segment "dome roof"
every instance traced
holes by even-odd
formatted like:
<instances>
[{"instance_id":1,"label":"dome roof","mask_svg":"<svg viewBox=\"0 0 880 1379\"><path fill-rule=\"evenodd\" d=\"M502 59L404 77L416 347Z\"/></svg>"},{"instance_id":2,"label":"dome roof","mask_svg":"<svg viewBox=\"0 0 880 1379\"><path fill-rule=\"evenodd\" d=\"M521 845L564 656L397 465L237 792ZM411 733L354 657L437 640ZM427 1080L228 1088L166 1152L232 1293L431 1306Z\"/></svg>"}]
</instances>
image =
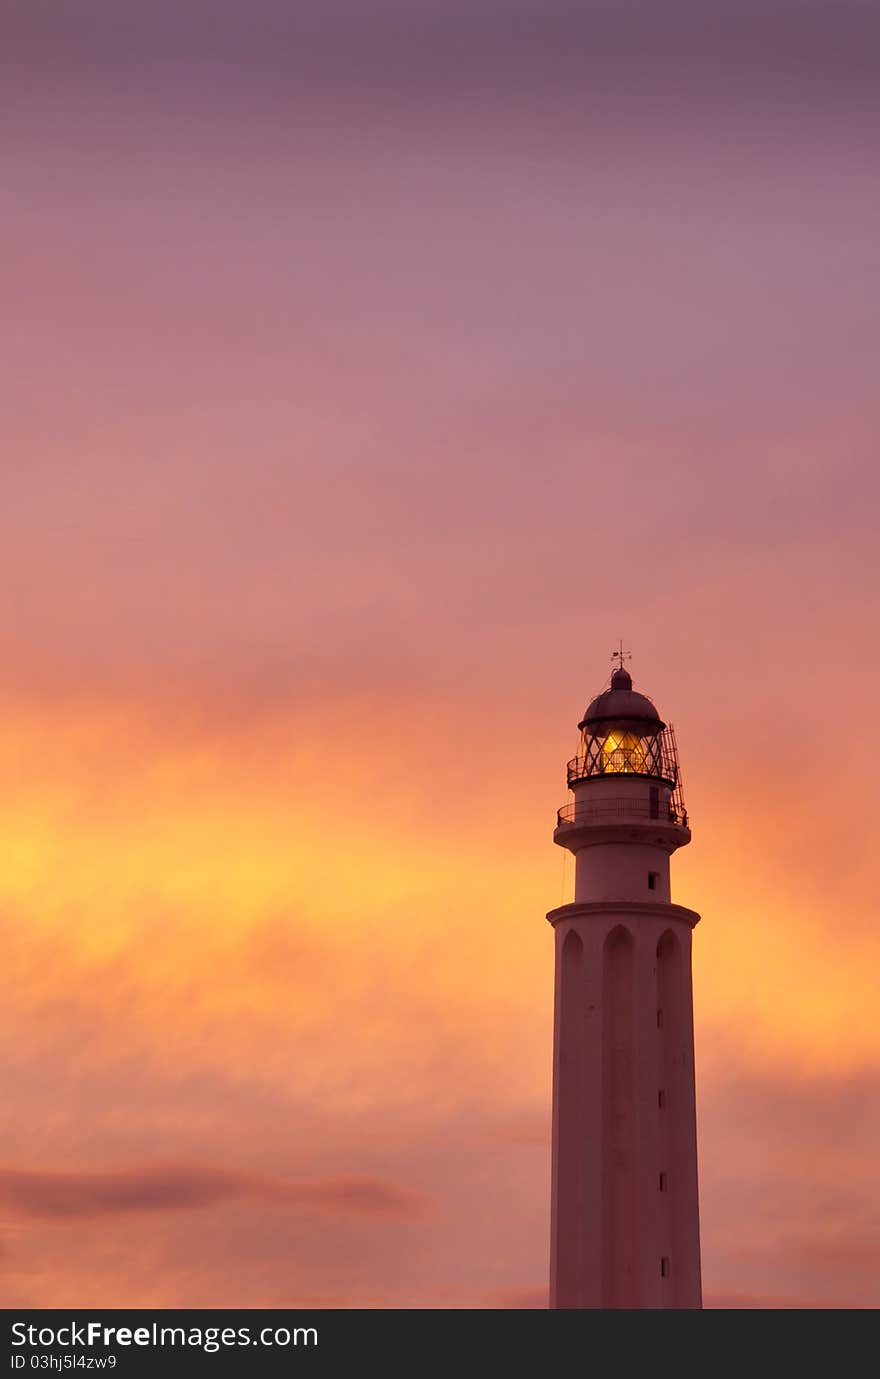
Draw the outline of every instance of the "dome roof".
<instances>
[{"instance_id":1,"label":"dome roof","mask_svg":"<svg viewBox=\"0 0 880 1379\"><path fill-rule=\"evenodd\" d=\"M665 727L656 708L649 698L633 690L631 677L625 669L619 667L612 675L610 688L593 699L586 710L583 719L578 727L582 729L593 724L597 727L626 720L637 724L643 732L648 726L658 732Z\"/></svg>"}]
</instances>

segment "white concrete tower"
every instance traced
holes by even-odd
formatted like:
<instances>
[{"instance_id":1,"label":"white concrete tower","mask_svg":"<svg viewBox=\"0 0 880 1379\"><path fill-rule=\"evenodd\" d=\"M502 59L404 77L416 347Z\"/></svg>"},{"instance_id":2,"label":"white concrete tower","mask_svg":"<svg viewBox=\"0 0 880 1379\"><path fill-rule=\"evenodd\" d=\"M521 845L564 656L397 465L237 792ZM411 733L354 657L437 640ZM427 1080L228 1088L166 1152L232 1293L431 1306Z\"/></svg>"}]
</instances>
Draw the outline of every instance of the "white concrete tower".
<instances>
[{"instance_id":1,"label":"white concrete tower","mask_svg":"<svg viewBox=\"0 0 880 1379\"><path fill-rule=\"evenodd\" d=\"M674 735L647 697L634 691L621 648L609 688L591 702L580 725L580 753L568 763L567 774L574 801L559 811L554 841L575 854L575 900L549 913L556 943L553 1108L551 1307L567 1309L636 1308L701 1308L701 1289L695 1108L691 933L700 916L670 901L670 855L691 838L682 797Z\"/></svg>"}]
</instances>

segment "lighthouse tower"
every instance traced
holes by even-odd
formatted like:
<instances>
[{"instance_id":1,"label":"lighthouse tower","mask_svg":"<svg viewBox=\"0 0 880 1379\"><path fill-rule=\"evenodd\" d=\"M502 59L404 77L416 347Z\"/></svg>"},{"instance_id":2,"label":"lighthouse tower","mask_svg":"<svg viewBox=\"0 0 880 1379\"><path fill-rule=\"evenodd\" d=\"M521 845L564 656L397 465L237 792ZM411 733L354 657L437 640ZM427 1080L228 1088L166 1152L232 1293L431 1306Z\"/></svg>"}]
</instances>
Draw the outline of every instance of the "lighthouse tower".
<instances>
[{"instance_id":1,"label":"lighthouse tower","mask_svg":"<svg viewBox=\"0 0 880 1379\"><path fill-rule=\"evenodd\" d=\"M590 703L580 724L580 749L566 770L573 801L559 811L553 841L575 854L575 899L547 915L556 932L551 1252L551 1308L701 1308L691 964L691 933L700 916L670 900L670 856L692 838L682 796L674 735L648 697L635 691L622 648L609 687Z\"/></svg>"}]
</instances>

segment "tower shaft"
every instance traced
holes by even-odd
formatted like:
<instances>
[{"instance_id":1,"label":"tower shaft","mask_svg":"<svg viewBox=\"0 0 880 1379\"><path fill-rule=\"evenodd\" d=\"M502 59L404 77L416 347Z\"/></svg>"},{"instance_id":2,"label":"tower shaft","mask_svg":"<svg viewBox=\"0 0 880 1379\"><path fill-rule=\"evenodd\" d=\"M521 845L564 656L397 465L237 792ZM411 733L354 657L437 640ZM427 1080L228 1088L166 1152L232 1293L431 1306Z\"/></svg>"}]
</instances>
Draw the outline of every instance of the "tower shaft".
<instances>
[{"instance_id":1,"label":"tower shaft","mask_svg":"<svg viewBox=\"0 0 880 1379\"><path fill-rule=\"evenodd\" d=\"M600 901L570 904L550 913L556 936L556 975L551 1243L551 1306L557 1308L697 1308L701 1307L691 971L691 930L697 915L672 904Z\"/></svg>"}]
</instances>

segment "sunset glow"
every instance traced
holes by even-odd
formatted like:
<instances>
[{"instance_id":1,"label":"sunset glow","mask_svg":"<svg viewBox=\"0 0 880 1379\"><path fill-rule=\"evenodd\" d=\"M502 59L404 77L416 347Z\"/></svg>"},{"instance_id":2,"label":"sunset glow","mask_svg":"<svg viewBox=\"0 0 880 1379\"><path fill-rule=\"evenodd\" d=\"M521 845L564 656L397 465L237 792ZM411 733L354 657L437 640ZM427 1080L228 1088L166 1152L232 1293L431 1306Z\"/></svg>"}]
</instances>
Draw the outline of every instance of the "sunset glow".
<instances>
[{"instance_id":1,"label":"sunset glow","mask_svg":"<svg viewBox=\"0 0 880 1379\"><path fill-rule=\"evenodd\" d=\"M833 64L878 38L852 4L825 8L835 58L817 30L789 83L741 57L727 70L690 28L644 39L640 83L619 87L628 62L612 41L589 81L586 32L561 3L541 42L495 3L376 5L369 25L334 3L219 5L209 43L199 0L139 6L130 32L109 0L83 0L83 32L25 12L10 21L8 99L18 132L6 169L16 216L4 232L17 265L6 313L12 403L4 418L3 614L0 623L0 924L7 977L0 1017L8 1074L0 1186L6 1306L529 1307L546 1306L553 957L546 912L570 897L572 865L551 840L585 704L604 687L622 634L635 681L676 729L693 843L672 859L674 897L703 915L693 937L703 1270L707 1306L877 1306L880 1247L876 1184L880 1050L873 785L864 745L877 713L877 327L864 295L877 270L876 88Z\"/></svg>"}]
</instances>

